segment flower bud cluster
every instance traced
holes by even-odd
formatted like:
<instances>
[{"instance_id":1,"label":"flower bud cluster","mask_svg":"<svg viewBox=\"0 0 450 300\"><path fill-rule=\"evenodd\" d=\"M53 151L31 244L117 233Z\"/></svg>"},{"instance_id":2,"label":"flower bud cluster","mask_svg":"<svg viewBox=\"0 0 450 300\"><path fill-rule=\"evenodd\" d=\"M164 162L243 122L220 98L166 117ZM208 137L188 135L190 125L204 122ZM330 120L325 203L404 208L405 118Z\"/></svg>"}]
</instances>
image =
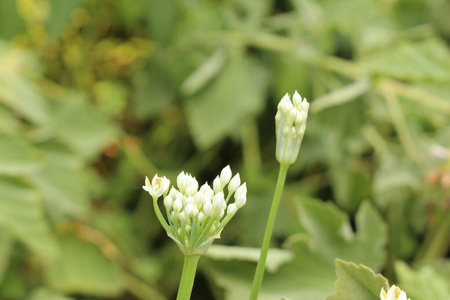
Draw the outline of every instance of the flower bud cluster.
<instances>
[{"instance_id":1,"label":"flower bud cluster","mask_svg":"<svg viewBox=\"0 0 450 300\"><path fill-rule=\"evenodd\" d=\"M309 104L305 98L303 98L295 91L292 101L287 93L278 104L278 110L275 117L276 129L276 137L277 141L276 146L276 157L280 164L285 164L289 165L295 162L297 158L302 140L305 132L308 113L309 108Z\"/></svg>"},{"instance_id":2,"label":"flower bud cluster","mask_svg":"<svg viewBox=\"0 0 450 300\"><path fill-rule=\"evenodd\" d=\"M159 220L169 235L177 244L184 254L204 254L215 239L220 238L220 233L224 227L231 219L234 215L246 202L246 196L247 192L246 183L242 183L239 174L232 176L231 168L227 165L213 181L213 188L206 183L200 187L196 179L187 173L181 172L177 178L177 189L173 186L164 198L163 202L166 212L166 219L162 217L154 197L154 207ZM228 203L234 194L234 203ZM148 191L145 186L144 189Z\"/></svg>"},{"instance_id":3,"label":"flower bud cluster","mask_svg":"<svg viewBox=\"0 0 450 300\"><path fill-rule=\"evenodd\" d=\"M393 284L386 294L386 291L382 287L380 294L380 299L383 300L410 300L407 296L405 292L403 291L398 287L394 285Z\"/></svg>"}]
</instances>

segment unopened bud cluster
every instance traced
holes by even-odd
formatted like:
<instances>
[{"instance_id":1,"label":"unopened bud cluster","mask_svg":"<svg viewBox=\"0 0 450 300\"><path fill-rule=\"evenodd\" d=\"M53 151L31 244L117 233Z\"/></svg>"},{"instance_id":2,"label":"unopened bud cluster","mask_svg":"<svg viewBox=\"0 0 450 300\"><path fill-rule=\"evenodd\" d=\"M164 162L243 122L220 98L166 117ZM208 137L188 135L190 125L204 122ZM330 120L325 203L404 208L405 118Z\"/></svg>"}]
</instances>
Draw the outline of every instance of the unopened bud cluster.
<instances>
[{"instance_id":1,"label":"unopened bud cluster","mask_svg":"<svg viewBox=\"0 0 450 300\"><path fill-rule=\"evenodd\" d=\"M394 285L388 290L388 292L385 291L383 287L381 290L380 297L381 300L410 300L407 296L405 292L403 291L398 287Z\"/></svg>"},{"instance_id":2,"label":"unopened bud cluster","mask_svg":"<svg viewBox=\"0 0 450 300\"><path fill-rule=\"evenodd\" d=\"M276 157L280 164L289 165L295 162L297 158L306 127L307 115L308 117L309 104L305 98L303 98L295 91L292 101L287 93L278 104L278 110L275 117L276 129L276 137L277 141L276 146Z\"/></svg>"},{"instance_id":3,"label":"unopened bud cluster","mask_svg":"<svg viewBox=\"0 0 450 300\"><path fill-rule=\"evenodd\" d=\"M246 183L241 184L240 176L237 173L233 178L230 167L228 166L221 171L220 175L214 179L212 188L206 183L200 187L196 179L187 173L181 172L177 178L177 189L173 186L168 193L170 182L167 183L168 179L155 176L151 185L149 181L146 177L146 185L142 187L151 194L154 200L155 211L160 222L166 230L169 236L174 240L185 255L198 254L204 254L215 239L220 238L220 234L225 225L230 221L239 208L245 205L247 192ZM166 211L166 218L162 217L156 200L163 194L164 197L163 203ZM234 194L234 203L228 204Z\"/></svg>"}]
</instances>

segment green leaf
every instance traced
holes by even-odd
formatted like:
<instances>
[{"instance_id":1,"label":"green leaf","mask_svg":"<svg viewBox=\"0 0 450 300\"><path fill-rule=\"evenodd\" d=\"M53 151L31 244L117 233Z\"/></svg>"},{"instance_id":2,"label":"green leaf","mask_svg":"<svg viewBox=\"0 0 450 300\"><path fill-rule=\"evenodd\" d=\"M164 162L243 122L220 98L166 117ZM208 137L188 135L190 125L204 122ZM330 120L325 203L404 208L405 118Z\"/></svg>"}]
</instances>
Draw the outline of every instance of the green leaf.
<instances>
[{"instance_id":1,"label":"green leaf","mask_svg":"<svg viewBox=\"0 0 450 300\"><path fill-rule=\"evenodd\" d=\"M363 264L377 271L383 267L386 256L384 249L387 241L387 228L380 215L367 201L362 203L356 215L356 224L357 232L354 234L347 216L336 208L331 202L321 202L305 198L298 202L299 220L304 227L316 253L334 265L335 258L338 258Z\"/></svg>"},{"instance_id":2,"label":"green leaf","mask_svg":"<svg viewBox=\"0 0 450 300\"><path fill-rule=\"evenodd\" d=\"M17 138L5 135L0 133L0 173L9 175L26 173L36 169L40 165L42 161L43 155L37 150L32 147L22 139Z\"/></svg>"},{"instance_id":3,"label":"green leaf","mask_svg":"<svg viewBox=\"0 0 450 300\"><path fill-rule=\"evenodd\" d=\"M92 159L99 155L105 145L117 136L118 131L115 125L103 114L91 107L81 95L73 94L66 97L67 99L59 104L54 115L54 128L58 137L87 160Z\"/></svg>"},{"instance_id":4,"label":"green leaf","mask_svg":"<svg viewBox=\"0 0 450 300\"><path fill-rule=\"evenodd\" d=\"M27 299L28 300L71 300L74 298L70 298L55 292L43 288L33 291L31 294Z\"/></svg>"},{"instance_id":5,"label":"green leaf","mask_svg":"<svg viewBox=\"0 0 450 300\"><path fill-rule=\"evenodd\" d=\"M424 41L412 43L403 43L396 47L387 48L386 50L377 52L370 56L364 58L359 61L360 66L369 71L383 75L405 80L447 82L450 80L450 52L445 44L439 40L435 39L429 39Z\"/></svg>"},{"instance_id":6,"label":"green leaf","mask_svg":"<svg viewBox=\"0 0 450 300\"><path fill-rule=\"evenodd\" d=\"M5 273L6 272L9 265L10 255L11 257L13 246L13 239L10 234L0 228L0 287L3 280Z\"/></svg>"},{"instance_id":7,"label":"green leaf","mask_svg":"<svg viewBox=\"0 0 450 300\"><path fill-rule=\"evenodd\" d=\"M28 186L12 178L0 177L0 225L6 229L12 236L18 239L26 245L39 256L46 259L55 257L58 252L58 246L55 239L45 218L41 200L39 194Z\"/></svg>"},{"instance_id":8,"label":"green leaf","mask_svg":"<svg viewBox=\"0 0 450 300\"><path fill-rule=\"evenodd\" d=\"M398 261L395 265L396 274L398 278L400 288L406 292L408 297L415 300L427 300L431 299L436 300L446 300L450 299L450 276L445 276L437 272L436 268L428 265L423 266L416 270L411 269L405 262ZM450 264L447 263L448 274L450 274Z\"/></svg>"},{"instance_id":9,"label":"green leaf","mask_svg":"<svg viewBox=\"0 0 450 300\"><path fill-rule=\"evenodd\" d=\"M32 80L33 76L38 76L39 66L35 56L18 48L14 48L8 44L0 43L0 65L2 65L2 69L0 73L0 102L26 119L37 124L46 124L50 119L49 103L42 95Z\"/></svg>"},{"instance_id":10,"label":"green leaf","mask_svg":"<svg viewBox=\"0 0 450 300\"><path fill-rule=\"evenodd\" d=\"M260 298L268 300L279 300L282 296L294 299L322 300L333 291L336 278L335 271L335 259L340 258L366 264L379 269L383 266L385 257L384 248L386 241L386 230L385 225L380 217L373 207L366 202L362 204L357 213L356 219L357 233L353 233L346 215L330 203L323 203L318 201L303 199L297 203L299 212L299 218L306 232L291 237L286 244L286 248L291 251L294 256L292 260L280 266L277 271L265 275ZM248 257L240 257L236 255L232 261L212 260L207 264L206 269L218 285L226 289L225 299L248 299L249 292L255 269L255 263L251 263Z\"/></svg>"},{"instance_id":11,"label":"green leaf","mask_svg":"<svg viewBox=\"0 0 450 300\"><path fill-rule=\"evenodd\" d=\"M30 173L29 178L39 189L44 196L44 200L49 208L49 212L56 215L84 216L87 210L88 200L88 196L83 178L83 173L81 168L68 167L55 161L51 161L34 172Z\"/></svg>"},{"instance_id":12,"label":"green leaf","mask_svg":"<svg viewBox=\"0 0 450 300\"><path fill-rule=\"evenodd\" d=\"M17 8L18 2L14 1L0 1L0 39L9 39L22 32L24 28L23 22L18 14Z\"/></svg>"},{"instance_id":13,"label":"green leaf","mask_svg":"<svg viewBox=\"0 0 450 300\"><path fill-rule=\"evenodd\" d=\"M97 246L86 241L81 240L73 235L67 235L59 238L62 254L46 269L46 277L50 286L57 291L65 293L79 293L98 296L112 297L118 295L122 289L122 285L119 277L118 268L113 261L106 257L104 253Z\"/></svg>"},{"instance_id":14,"label":"green leaf","mask_svg":"<svg viewBox=\"0 0 450 300\"><path fill-rule=\"evenodd\" d=\"M205 149L211 146L223 138L239 130L242 120L250 114L255 114L261 109L265 99L266 76L264 70L259 65L249 58L244 56L238 56L230 60L221 73L213 82L200 92L187 100L186 106L187 120L191 130L195 142L200 148Z\"/></svg>"},{"instance_id":15,"label":"green leaf","mask_svg":"<svg viewBox=\"0 0 450 300\"><path fill-rule=\"evenodd\" d=\"M379 296L382 288L388 291L389 285L388 280L379 274L375 274L373 270L363 265L357 265L351 262L347 262L339 259L336 262L336 273L338 278L336 282L336 292L325 299L330 300L379 300Z\"/></svg>"},{"instance_id":16,"label":"green leaf","mask_svg":"<svg viewBox=\"0 0 450 300\"><path fill-rule=\"evenodd\" d=\"M260 253L260 248L255 248L234 246L212 245L209 249L206 255L211 258L218 260L222 260L226 261L235 260L248 261L257 263L259 259ZM292 252L287 250L274 248L269 250L266 266L267 271L271 272L275 272L282 265L292 260L293 256Z\"/></svg>"},{"instance_id":17,"label":"green leaf","mask_svg":"<svg viewBox=\"0 0 450 300\"><path fill-rule=\"evenodd\" d=\"M72 11L83 2L79 0L66 1L50 0L51 11L48 22L48 29L50 37L57 38L60 33L64 31L64 27L69 23Z\"/></svg>"}]
</instances>

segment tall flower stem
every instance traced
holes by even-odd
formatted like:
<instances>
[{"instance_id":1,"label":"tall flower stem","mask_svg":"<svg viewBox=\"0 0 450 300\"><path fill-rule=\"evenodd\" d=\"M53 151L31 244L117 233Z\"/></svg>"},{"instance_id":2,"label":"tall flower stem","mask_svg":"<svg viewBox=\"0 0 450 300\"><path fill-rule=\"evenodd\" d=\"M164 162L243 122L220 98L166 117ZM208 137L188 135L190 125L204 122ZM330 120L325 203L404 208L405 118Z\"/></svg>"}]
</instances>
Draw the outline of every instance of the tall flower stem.
<instances>
[{"instance_id":1,"label":"tall flower stem","mask_svg":"<svg viewBox=\"0 0 450 300\"><path fill-rule=\"evenodd\" d=\"M276 186L273 200L264 236L259 259L255 273L252 285L250 296L249 300L257 300L258 295L261 287L266 261L271 239L272 234L278 210L281 198L282 192L284 187L286 176L289 166L288 164L281 164L280 167Z\"/></svg>"},{"instance_id":2,"label":"tall flower stem","mask_svg":"<svg viewBox=\"0 0 450 300\"><path fill-rule=\"evenodd\" d=\"M177 296L176 300L189 300L190 298L194 282L197 267L200 255L185 255L184 265L180 282Z\"/></svg>"}]
</instances>

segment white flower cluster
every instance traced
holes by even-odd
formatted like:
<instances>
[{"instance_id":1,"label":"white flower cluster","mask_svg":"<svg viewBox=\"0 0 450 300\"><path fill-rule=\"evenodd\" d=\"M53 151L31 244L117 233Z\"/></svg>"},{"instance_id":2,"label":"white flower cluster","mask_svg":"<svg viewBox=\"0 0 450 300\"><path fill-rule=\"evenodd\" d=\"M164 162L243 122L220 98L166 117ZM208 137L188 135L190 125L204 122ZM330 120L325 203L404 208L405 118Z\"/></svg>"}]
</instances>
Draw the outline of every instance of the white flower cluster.
<instances>
[{"instance_id":1,"label":"white flower cluster","mask_svg":"<svg viewBox=\"0 0 450 300\"><path fill-rule=\"evenodd\" d=\"M407 296L405 292L403 291L398 287L394 285L393 284L386 294L386 291L382 287L380 294L380 299L383 300L410 300Z\"/></svg>"},{"instance_id":2,"label":"white flower cluster","mask_svg":"<svg viewBox=\"0 0 450 300\"><path fill-rule=\"evenodd\" d=\"M295 91L292 103L288 94L285 95L278 104L278 110L275 117L276 125L276 137L277 141L276 146L276 158L280 163L289 165L295 162L297 158L302 140L305 132L308 113L309 108L309 104L305 98L303 98Z\"/></svg>"},{"instance_id":3,"label":"white flower cluster","mask_svg":"<svg viewBox=\"0 0 450 300\"><path fill-rule=\"evenodd\" d=\"M241 180L238 173L233 178L231 170L227 165L213 181L213 188L206 183L200 187L196 179L187 173L181 172L177 178L177 183L178 189L172 187L167 195L170 182L165 178L154 177L151 185L146 177L146 184L143 188L151 194L154 200L154 205L155 211L160 222L166 230L168 234L177 244L183 253L187 255L192 254L204 254L215 239L220 238L220 233L224 227L241 207L245 205L247 190L246 183L241 184ZM165 195L163 203L166 210L166 219L162 216L156 201L161 195ZM234 194L234 202L228 205L228 203ZM227 190L224 188L228 185Z\"/></svg>"}]
</instances>

